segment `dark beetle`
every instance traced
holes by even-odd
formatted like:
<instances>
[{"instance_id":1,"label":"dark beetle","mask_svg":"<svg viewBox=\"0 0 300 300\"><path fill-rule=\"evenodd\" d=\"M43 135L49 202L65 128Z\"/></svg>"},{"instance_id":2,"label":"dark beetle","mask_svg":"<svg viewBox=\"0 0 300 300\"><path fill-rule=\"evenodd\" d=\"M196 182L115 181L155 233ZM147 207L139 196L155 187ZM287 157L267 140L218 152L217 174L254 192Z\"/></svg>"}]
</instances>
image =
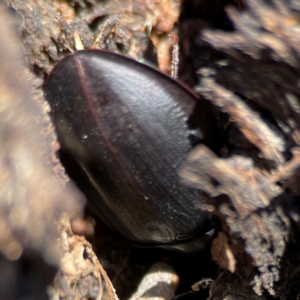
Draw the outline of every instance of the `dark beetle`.
<instances>
[{"instance_id":1,"label":"dark beetle","mask_svg":"<svg viewBox=\"0 0 300 300\"><path fill-rule=\"evenodd\" d=\"M200 127L203 142L213 145L214 128L208 106L193 93L178 82L154 69L129 58L117 54L99 50L83 50L67 56L54 68L45 86L45 95L51 106L53 119L61 146L62 160L68 172L88 198L96 213L112 228L127 238L138 242L162 245L173 245L177 248L189 251L196 245L190 240L209 231L210 225L205 212L201 211L201 200L198 191L181 186L177 172L197 138L190 133Z\"/></svg>"}]
</instances>

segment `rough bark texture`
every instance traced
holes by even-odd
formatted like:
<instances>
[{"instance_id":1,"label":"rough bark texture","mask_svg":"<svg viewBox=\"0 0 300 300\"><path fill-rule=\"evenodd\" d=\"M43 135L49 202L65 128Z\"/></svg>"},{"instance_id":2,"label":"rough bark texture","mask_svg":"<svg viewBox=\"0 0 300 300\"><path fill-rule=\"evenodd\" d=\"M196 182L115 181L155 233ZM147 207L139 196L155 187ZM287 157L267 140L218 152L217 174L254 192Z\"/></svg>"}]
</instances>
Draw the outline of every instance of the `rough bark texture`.
<instances>
[{"instance_id":1,"label":"rough bark texture","mask_svg":"<svg viewBox=\"0 0 300 300\"><path fill-rule=\"evenodd\" d=\"M296 37L299 29L299 4L294 1L277 1L267 2L250 0L246 2L247 7L242 13L233 8L228 8L227 12L233 23L234 31L229 33L218 31L202 31L202 43L206 42L220 52L220 59L208 62L204 68L199 66L198 72L200 81L196 88L199 93L215 105L219 114L220 126L224 136L224 145L220 152L221 158L204 146L200 146L189 156L187 164L181 172L183 181L192 187L199 188L209 196L206 208L218 216L222 225L222 232L215 241L212 248L213 256L220 265L239 275L242 280L252 284L255 292L260 295L265 291L281 299L296 299L299 292L299 271L291 265L297 265L299 238L299 206L297 202L299 198L299 95L299 64L300 44Z\"/></svg>"}]
</instances>

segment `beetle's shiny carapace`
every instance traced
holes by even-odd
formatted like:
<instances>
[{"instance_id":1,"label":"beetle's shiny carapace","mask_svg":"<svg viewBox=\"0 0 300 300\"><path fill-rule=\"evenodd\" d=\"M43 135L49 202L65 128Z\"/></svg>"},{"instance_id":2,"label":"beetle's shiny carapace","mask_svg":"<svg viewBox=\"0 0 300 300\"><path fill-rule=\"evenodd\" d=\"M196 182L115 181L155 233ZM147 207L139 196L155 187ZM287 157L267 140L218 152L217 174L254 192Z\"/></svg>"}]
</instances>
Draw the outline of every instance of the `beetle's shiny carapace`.
<instances>
[{"instance_id":1,"label":"beetle's shiny carapace","mask_svg":"<svg viewBox=\"0 0 300 300\"><path fill-rule=\"evenodd\" d=\"M99 50L83 50L67 56L55 67L45 85L45 95L51 106L53 119L61 147L61 157L67 171L87 197L96 213L113 229L127 238L138 242L156 244L175 244L187 241L201 232L207 231L207 214L201 210L201 199L197 190L189 189L181 184L177 171L191 149L194 138L190 130L200 128L202 141L211 142L214 134L211 115L208 111L205 103L192 92L177 81L148 66L121 55Z\"/></svg>"}]
</instances>

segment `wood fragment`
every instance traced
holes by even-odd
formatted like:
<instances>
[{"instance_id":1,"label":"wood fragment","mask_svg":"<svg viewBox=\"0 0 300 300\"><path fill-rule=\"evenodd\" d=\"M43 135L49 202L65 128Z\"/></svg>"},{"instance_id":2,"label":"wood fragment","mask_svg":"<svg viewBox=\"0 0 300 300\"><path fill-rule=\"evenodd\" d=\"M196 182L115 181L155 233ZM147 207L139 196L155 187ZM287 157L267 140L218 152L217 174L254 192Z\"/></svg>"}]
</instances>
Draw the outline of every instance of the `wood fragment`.
<instances>
[{"instance_id":1,"label":"wood fragment","mask_svg":"<svg viewBox=\"0 0 300 300\"><path fill-rule=\"evenodd\" d=\"M284 143L283 139L274 133L261 119L258 114L251 110L240 98L216 83L211 79L206 78L202 80L201 85L197 90L204 96L216 105L221 108L222 111L228 113L230 116L232 121L236 122L243 133L249 140L251 143L260 149L265 158L274 161L278 165L282 164L284 160L282 153L284 150Z\"/></svg>"},{"instance_id":2,"label":"wood fragment","mask_svg":"<svg viewBox=\"0 0 300 300\"><path fill-rule=\"evenodd\" d=\"M139 285L138 290L128 299L131 300L171 300L174 296L179 283L179 277L171 267L164 263L155 263L150 269L144 277Z\"/></svg>"},{"instance_id":3,"label":"wood fragment","mask_svg":"<svg viewBox=\"0 0 300 300\"><path fill-rule=\"evenodd\" d=\"M112 284L94 252L90 243L85 240L85 238L73 234L69 219L66 215L62 215L58 223L60 234L60 244L61 250L60 269L56 276L53 286L49 290L49 297L54 300L73 299L81 299L110 300L118 300L115 290Z\"/></svg>"}]
</instances>

